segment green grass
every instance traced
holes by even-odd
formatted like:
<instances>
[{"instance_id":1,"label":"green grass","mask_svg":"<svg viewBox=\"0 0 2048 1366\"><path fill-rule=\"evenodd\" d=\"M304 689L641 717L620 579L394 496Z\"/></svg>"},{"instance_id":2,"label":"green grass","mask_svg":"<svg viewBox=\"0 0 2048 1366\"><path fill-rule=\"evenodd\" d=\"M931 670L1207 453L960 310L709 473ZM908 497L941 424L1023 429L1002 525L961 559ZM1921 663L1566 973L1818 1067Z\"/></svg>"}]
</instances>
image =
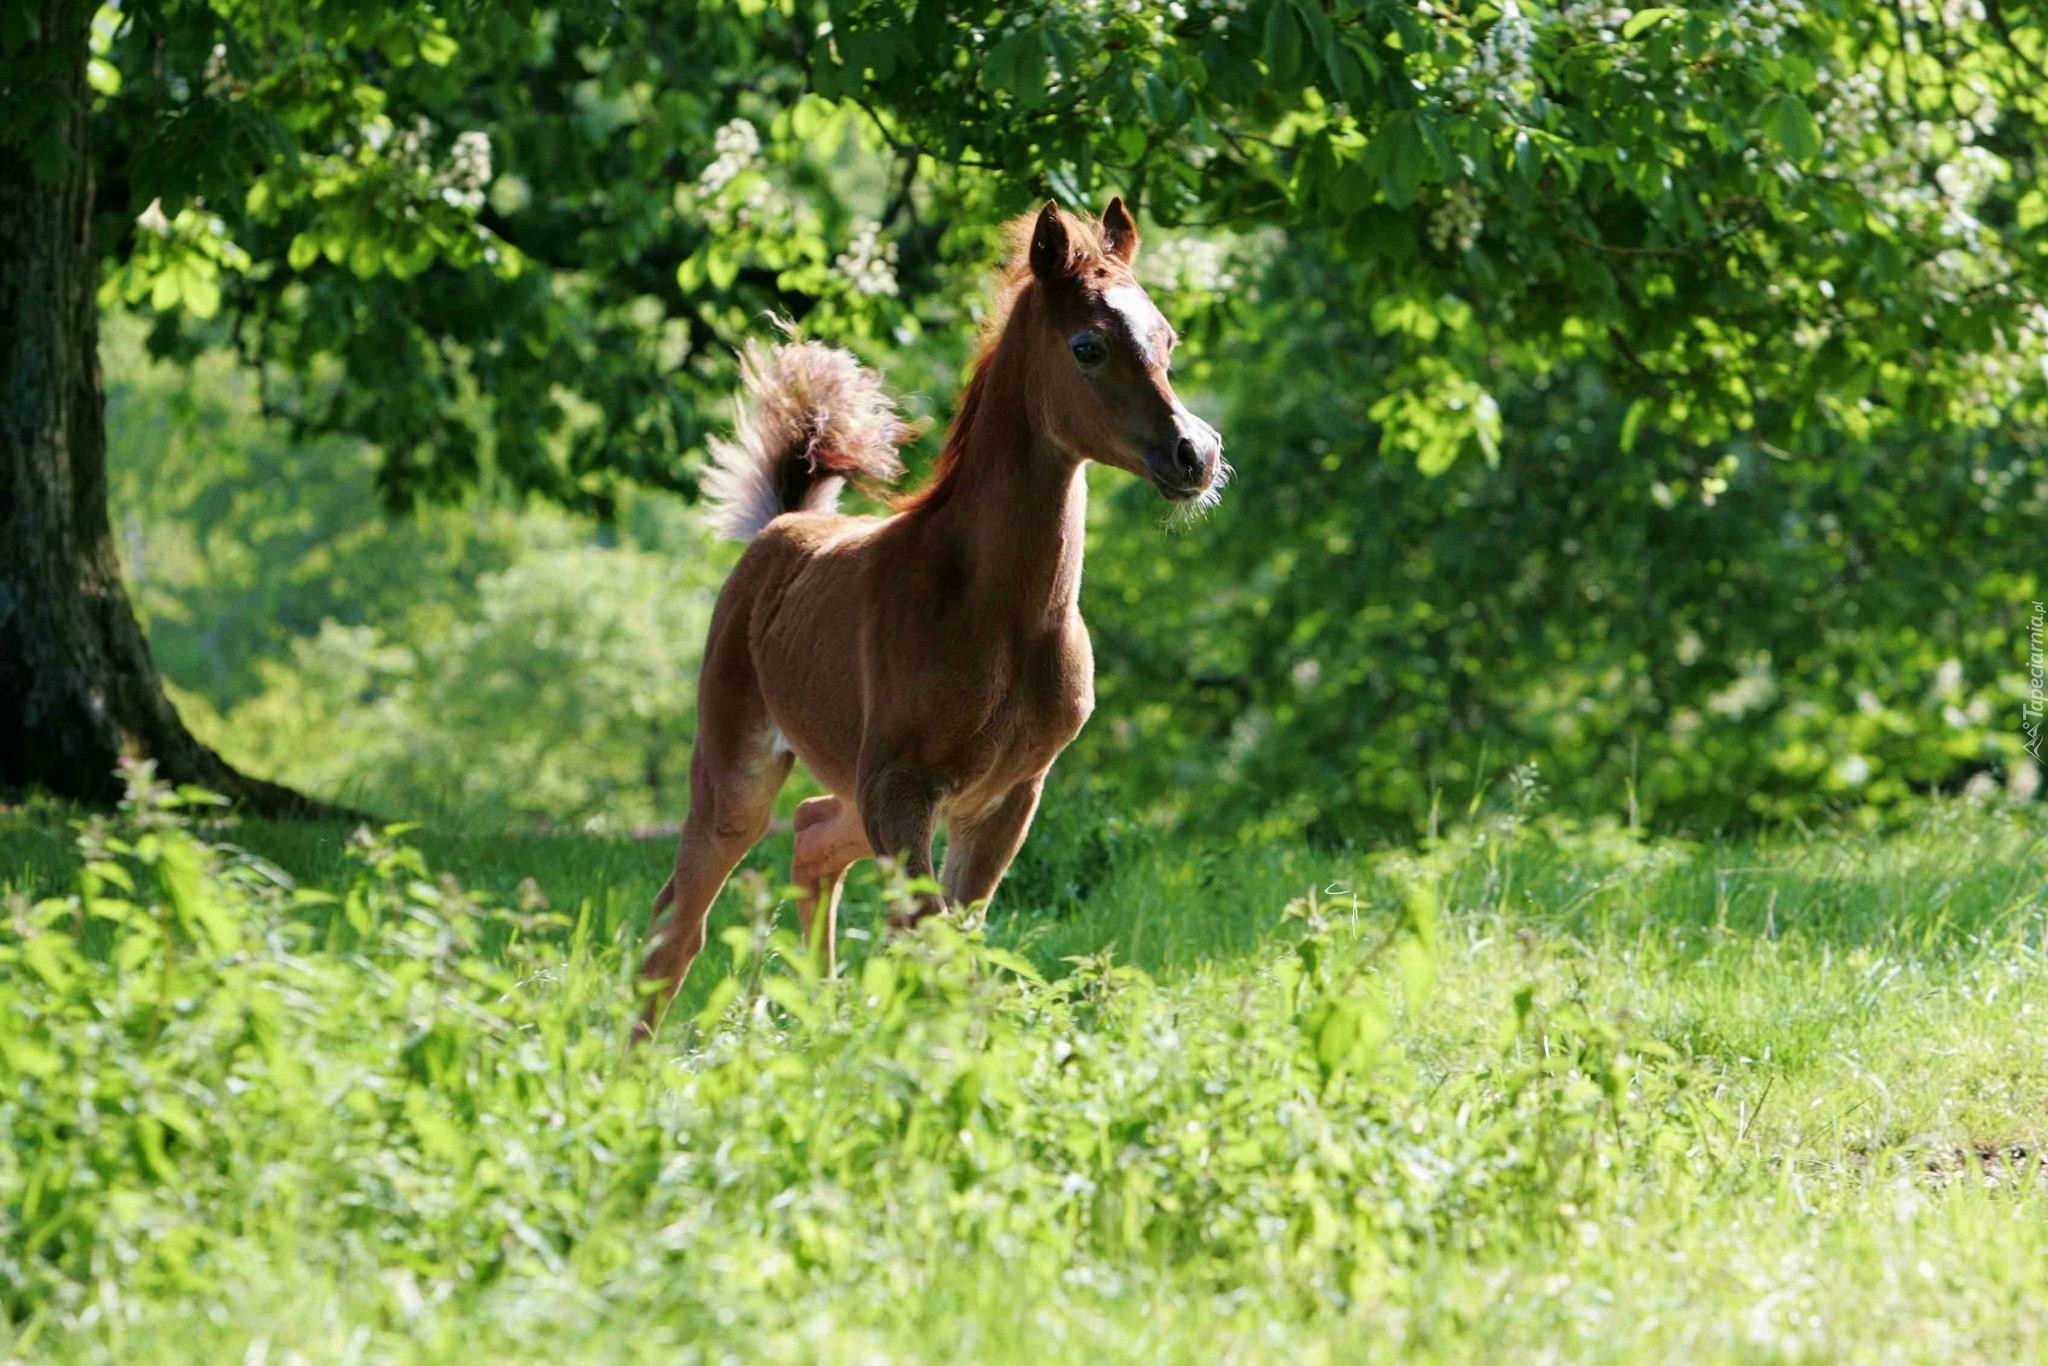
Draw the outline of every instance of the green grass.
<instances>
[{"instance_id":1,"label":"green grass","mask_svg":"<svg viewBox=\"0 0 2048 1366\"><path fill-rule=\"evenodd\" d=\"M118 847L91 832L88 906L69 829L22 818L0 832L0 1117L0 1361L1350 1360L1384 1354L1425 1359L2014 1361L2048 1353L2048 1197L2040 1166L2048 1061L2041 1039L2048 900L2048 819L1944 805L1900 827L1693 844L1501 814L1426 848L1367 853L1157 837L1083 809L1051 812L985 934L936 932L890 947L855 939L844 985L808 981L774 885L787 842L770 840L721 905L716 936L660 1043L620 1060L639 922L669 857L660 844L432 834L352 852L341 829L237 826L195 839L168 823ZM873 927L889 889L873 875L853 887L845 923Z\"/></svg>"}]
</instances>

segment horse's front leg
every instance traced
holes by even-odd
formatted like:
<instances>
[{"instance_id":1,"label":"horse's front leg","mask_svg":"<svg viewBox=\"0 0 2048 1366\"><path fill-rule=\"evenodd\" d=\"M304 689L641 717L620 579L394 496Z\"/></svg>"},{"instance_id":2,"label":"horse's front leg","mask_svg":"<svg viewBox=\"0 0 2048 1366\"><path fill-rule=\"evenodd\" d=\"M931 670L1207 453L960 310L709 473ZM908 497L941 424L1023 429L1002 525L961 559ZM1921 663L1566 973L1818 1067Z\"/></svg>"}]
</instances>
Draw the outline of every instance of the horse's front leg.
<instances>
[{"instance_id":1,"label":"horse's front leg","mask_svg":"<svg viewBox=\"0 0 2048 1366\"><path fill-rule=\"evenodd\" d=\"M909 765L884 762L873 765L860 779L859 808L868 844L878 857L900 858L904 872L913 879L928 880L933 876L932 845L940 786L928 775ZM942 913L946 906L940 896L920 892L911 910L890 914L891 929L909 928L930 915Z\"/></svg>"},{"instance_id":2,"label":"horse's front leg","mask_svg":"<svg viewBox=\"0 0 2048 1366\"><path fill-rule=\"evenodd\" d=\"M1039 802L1044 777L1043 773L1011 789L999 802L970 821L954 822L941 880L948 901L959 906L971 905L992 897L1027 836Z\"/></svg>"}]
</instances>

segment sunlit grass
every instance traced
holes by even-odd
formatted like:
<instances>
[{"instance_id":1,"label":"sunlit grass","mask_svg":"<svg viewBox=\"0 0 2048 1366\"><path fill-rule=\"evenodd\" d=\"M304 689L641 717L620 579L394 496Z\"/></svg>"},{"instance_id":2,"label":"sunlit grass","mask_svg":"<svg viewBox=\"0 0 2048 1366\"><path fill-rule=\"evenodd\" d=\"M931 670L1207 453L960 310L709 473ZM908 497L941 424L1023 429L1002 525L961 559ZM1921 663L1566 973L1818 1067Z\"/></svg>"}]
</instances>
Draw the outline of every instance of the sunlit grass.
<instances>
[{"instance_id":1,"label":"sunlit grass","mask_svg":"<svg viewBox=\"0 0 2048 1366\"><path fill-rule=\"evenodd\" d=\"M260 827L88 834L88 906L70 830L22 819L4 833L7 927L0 936L0 1327L20 1360L1351 1360L1374 1354L1466 1360L2032 1359L2048 1349L2048 1209L2040 1164L2048 1054L2039 1044L2048 908L2048 826L2037 817L1944 805L1898 830L1684 844L1504 812L1429 847L1368 854L1280 845L1218 847L1051 816L984 937L942 933L894 948L853 940L844 985L811 982L785 934L773 840L723 902L715 940L659 1043L622 1061L634 947L668 851L627 841L415 835L348 848L346 830ZM886 887L872 876L853 889L847 923L876 926Z\"/></svg>"}]
</instances>

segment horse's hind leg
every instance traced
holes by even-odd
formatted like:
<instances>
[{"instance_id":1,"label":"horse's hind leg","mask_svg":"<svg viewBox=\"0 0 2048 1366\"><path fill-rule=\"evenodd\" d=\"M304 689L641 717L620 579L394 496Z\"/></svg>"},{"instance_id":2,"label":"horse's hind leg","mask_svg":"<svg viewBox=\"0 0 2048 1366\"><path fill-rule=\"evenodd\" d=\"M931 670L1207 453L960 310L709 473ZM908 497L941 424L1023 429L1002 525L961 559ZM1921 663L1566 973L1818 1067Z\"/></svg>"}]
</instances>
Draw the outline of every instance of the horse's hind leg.
<instances>
[{"instance_id":1,"label":"horse's hind leg","mask_svg":"<svg viewBox=\"0 0 2048 1366\"><path fill-rule=\"evenodd\" d=\"M858 815L851 805L836 796L810 798L798 806L794 818L795 836L790 879L801 889L798 910L803 940L829 979L836 971L836 915L846 872L852 863L872 854Z\"/></svg>"},{"instance_id":2,"label":"horse's hind leg","mask_svg":"<svg viewBox=\"0 0 2048 1366\"><path fill-rule=\"evenodd\" d=\"M691 797L671 877L654 901L655 916L667 909L667 919L653 926L641 973L650 990L635 1038L649 1038L704 944L707 914L731 871L768 829L775 797L791 767L793 755L775 746L773 728L741 642L731 651L715 649L707 654L699 700L699 735L691 766Z\"/></svg>"},{"instance_id":3,"label":"horse's hind leg","mask_svg":"<svg viewBox=\"0 0 2048 1366\"><path fill-rule=\"evenodd\" d=\"M768 753L764 743L758 756L744 766L701 773L693 763L691 808L680 837L673 874L655 901L656 914L666 907L668 918L654 929L641 973L652 986L637 1034L649 1038L705 942L708 912L734 867L766 832L771 818L774 798L790 767L791 755Z\"/></svg>"}]
</instances>

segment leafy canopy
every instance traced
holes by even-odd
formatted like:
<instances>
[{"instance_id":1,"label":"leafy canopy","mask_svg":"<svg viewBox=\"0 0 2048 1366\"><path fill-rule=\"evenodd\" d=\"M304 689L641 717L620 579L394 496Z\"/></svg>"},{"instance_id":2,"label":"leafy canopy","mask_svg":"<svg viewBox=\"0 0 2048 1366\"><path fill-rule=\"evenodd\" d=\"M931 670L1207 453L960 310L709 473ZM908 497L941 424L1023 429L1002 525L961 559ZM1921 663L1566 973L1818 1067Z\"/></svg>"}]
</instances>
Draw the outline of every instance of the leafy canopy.
<instances>
[{"instance_id":1,"label":"leafy canopy","mask_svg":"<svg viewBox=\"0 0 2048 1366\"><path fill-rule=\"evenodd\" d=\"M1630 402L1622 445L1653 428L1702 445L1742 431L1782 449L1820 450L1828 432L1985 425L2033 414L2048 336L2041 300L2047 206L2034 166L2048 28L2037 10L1987 1L1746 0L1689 7L1434 0L1199 0L958 8L884 0L585 5L325 4L158 0L103 8L90 34L108 294L158 311L157 347L175 352L228 332L271 381L269 401L309 430L355 430L379 444L391 500L452 494L479 478L604 511L623 482L690 490L699 437L731 381L728 346L773 307L823 336L902 347L930 328L956 329L993 222L1048 191L1078 202L1117 188L1162 224L1244 234L1264 230L1360 271L1373 305L1348 325L1382 341L1371 420L1429 471L1499 447L1503 386L1573 364L1598 367ZM41 158L62 160L49 118L35 118L41 14L10 0L0 30L8 127ZM1228 299L1206 335L1228 341Z\"/></svg>"}]
</instances>

